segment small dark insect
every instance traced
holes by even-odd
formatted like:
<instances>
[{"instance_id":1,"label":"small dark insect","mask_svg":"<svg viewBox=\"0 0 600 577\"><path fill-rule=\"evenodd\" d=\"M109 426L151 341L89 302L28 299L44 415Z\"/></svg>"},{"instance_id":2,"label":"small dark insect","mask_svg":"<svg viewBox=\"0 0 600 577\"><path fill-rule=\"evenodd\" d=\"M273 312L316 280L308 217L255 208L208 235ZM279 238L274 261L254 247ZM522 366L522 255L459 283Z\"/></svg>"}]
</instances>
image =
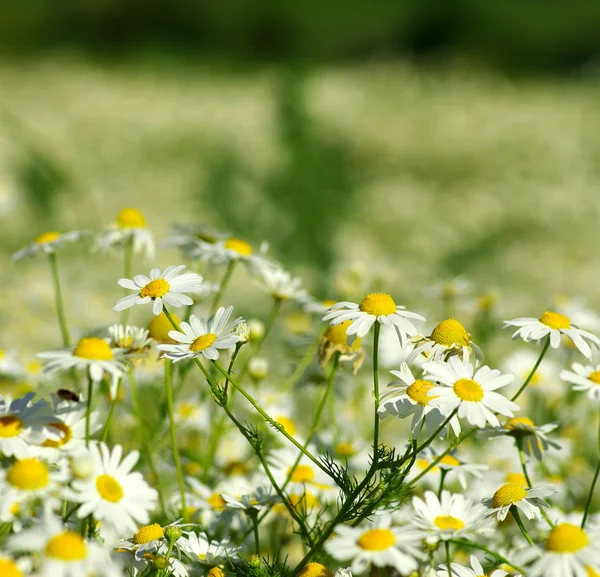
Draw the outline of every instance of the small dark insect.
<instances>
[{"instance_id":1,"label":"small dark insect","mask_svg":"<svg viewBox=\"0 0 600 577\"><path fill-rule=\"evenodd\" d=\"M58 389L56 392L57 396L62 400L64 400L74 402L80 402L80 396L75 393L67 389Z\"/></svg>"}]
</instances>

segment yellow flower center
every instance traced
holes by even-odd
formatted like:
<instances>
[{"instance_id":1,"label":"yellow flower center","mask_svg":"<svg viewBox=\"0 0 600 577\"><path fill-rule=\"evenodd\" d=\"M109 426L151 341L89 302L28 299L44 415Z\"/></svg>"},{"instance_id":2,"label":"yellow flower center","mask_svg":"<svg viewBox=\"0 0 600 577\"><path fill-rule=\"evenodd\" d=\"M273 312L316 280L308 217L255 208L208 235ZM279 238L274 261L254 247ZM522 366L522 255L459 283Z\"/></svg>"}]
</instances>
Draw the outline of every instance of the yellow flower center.
<instances>
[{"instance_id":1,"label":"yellow flower center","mask_svg":"<svg viewBox=\"0 0 600 577\"><path fill-rule=\"evenodd\" d=\"M82 537L78 534L72 531L66 531L51 538L47 543L45 547L45 554L51 557L65 561L79 561L86 558L87 554L86 546Z\"/></svg>"},{"instance_id":2,"label":"yellow flower center","mask_svg":"<svg viewBox=\"0 0 600 577\"><path fill-rule=\"evenodd\" d=\"M214 509L218 511L223 511L226 507L226 501L222 498L220 494L214 493L207 499L207 503Z\"/></svg>"},{"instance_id":3,"label":"yellow flower center","mask_svg":"<svg viewBox=\"0 0 600 577\"><path fill-rule=\"evenodd\" d=\"M329 299L326 299L322 301L322 305L326 308L329 308L336 304L337 301Z\"/></svg>"},{"instance_id":4,"label":"yellow flower center","mask_svg":"<svg viewBox=\"0 0 600 577\"><path fill-rule=\"evenodd\" d=\"M56 240L61 236L60 233L56 232L47 232L37 237L35 242L38 244L43 244L52 242Z\"/></svg>"},{"instance_id":5,"label":"yellow flower center","mask_svg":"<svg viewBox=\"0 0 600 577\"><path fill-rule=\"evenodd\" d=\"M284 429L289 435L294 436L297 429L295 423L289 418L285 416L278 416L274 419L282 425Z\"/></svg>"},{"instance_id":6,"label":"yellow flower center","mask_svg":"<svg viewBox=\"0 0 600 577\"><path fill-rule=\"evenodd\" d=\"M334 326L330 325L325 333L325 339L326 339L335 345L342 346L347 346L347 330L352 322L348 320ZM359 348L361 339L356 337L352 348Z\"/></svg>"},{"instance_id":7,"label":"yellow flower center","mask_svg":"<svg viewBox=\"0 0 600 577\"><path fill-rule=\"evenodd\" d=\"M539 321L549 327L556 330L567 329L571 327L570 319L564 315L555 312L547 311L540 317Z\"/></svg>"},{"instance_id":8,"label":"yellow flower center","mask_svg":"<svg viewBox=\"0 0 600 577\"><path fill-rule=\"evenodd\" d=\"M599 573L592 568L591 566L587 565L586 564L585 568L588 577L600 577L600 573Z\"/></svg>"},{"instance_id":9,"label":"yellow flower center","mask_svg":"<svg viewBox=\"0 0 600 577\"><path fill-rule=\"evenodd\" d=\"M484 395L482 387L478 383L471 379L460 379L454 383L453 389L455 393L461 400L469 402L480 402Z\"/></svg>"},{"instance_id":10,"label":"yellow flower center","mask_svg":"<svg viewBox=\"0 0 600 577\"><path fill-rule=\"evenodd\" d=\"M148 328L150 337L160 343L174 343L175 341L169 337L168 333L175 329L163 311L160 315L154 317L152 321L149 324ZM172 313L171 315L178 327L181 321L179 317Z\"/></svg>"},{"instance_id":11,"label":"yellow flower center","mask_svg":"<svg viewBox=\"0 0 600 577\"><path fill-rule=\"evenodd\" d=\"M61 439L57 441L50 439L45 440L42 445L43 447L57 448L62 446L68 443L72 438L72 432L69 426L62 422L59 421L55 422L49 423L49 426L56 429L62 433Z\"/></svg>"},{"instance_id":12,"label":"yellow flower center","mask_svg":"<svg viewBox=\"0 0 600 577\"><path fill-rule=\"evenodd\" d=\"M298 483L309 482L313 480L315 476L315 472L310 466L306 465L298 465L293 472L291 476L291 482ZM288 477L292 469L291 468L287 472Z\"/></svg>"},{"instance_id":13,"label":"yellow flower center","mask_svg":"<svg viewBox=\"0 0 600 577\"><path fill-rule=\"evenodd\" d=\"M120 228L146 228L146 222L143 216L137 209L131 208L123 208L117 217L116 222Z\"/></svg>"},{"instance_id":14,"label":"yellow flower center","mask_svg":"<svg viewBox=\"0 0 600 577\"><path fill-rule=\"evenodd\" d=\"M558 553L574 553L582 549L588 545L589 539L584 530L574 525L567 523L557 525L551 532L546 543L546 550Z\"/></svg>"},{"instance_id":15,"label":"yellow flower center","mask_svg":"<svg viewBox=\"0 0 600 577\"><path fill-rule=\"evenodd\" d=\"M525 475L521 473L508 473L505 478L505 481L510 484L520 485L524 487L528 485Z\"/></svg>"},{"instance_id":16,"label":"yellow flower center","mask_svg":"<svg viewBox=\"0 0 600 577\"><path fill-rule=\"evenodd\" d=\"M336 445L335 450L337 454L341 456L348 457L354 455L355 450L352 444L348 442L341 442Z\"/></svg>"},{"instance_id":17,"label":"yellow flower center","mask_svg":"<svg viewBox=\"0 0 600 577\"><path fill-rule=\"evenodd\" d=\"M198 463L194 461L189 461L185 466L186 473L192 476L196 476L200 474L202 471L202 466Z\"/></svg>"},{"instance_id":18,"label":"yellow flower center","mask_svg":"<svg viewBox=\"0 0 600 577\"><path fill-rule=\"evenodd\" d=\"M230 238L224 242L224 247L237 253L242 256L250 256L253 252L250 244L240 239Z\"/></svg>"},{"instance_id":19,"label":"yellow flower center","mask_svg":"<svg viewBox=\"0 0 600 577\"><path fill-rule=\"evenodd\" d=\"M367 295L361 303L359 307L360 310L374 316L386 316L396 312L396 304L390 295L386 293L373 293Z\"/></svg>"},{"instance_id":20,"label":"yellow flower center","mask_svg":"<svg viewBox=\"0 0 600 577\"><path fill-rule=\"evenodd\" d=\"M463 325L455 319L448 319L439 323L433 330L430 338L436 343L448 347L455 345L464 346L469 346L470 337Z\"/></svg>"},{"instance_id":21,"label":"yellow flower center","mask_svg":"<svg viewBox=\"0 0 600 577\"><path fill-rule=\"evenodd\" d=\"M526 491L521 484L513 483L509 483L504 485L494 493L492 500L492 508L499 508L521 501L526 495Z\"/></svg>"},{"instance_id":22,"label":"yellow flower center","mask_svg":"<svg viewBox=\"0 0 600 577\"><path fill-rule=\"evenodd\" d=\"M442 516L437 516L434 520L434 524L443 531L449 529L454 530L458 530L463 529L465 525L463 521L455 517L451 516L444 515Z\"/></svg>"},{"instance_id":23,"label":"yellow flower center","mask_svg":"<svg viewBox=\"0 0 600 577\"><path fill-rule=\"evenodd\" d=\"M207 577L225 577L225 574L223 570L222 570L218 567L214 567L209 570Z\"/></svg>"},{"instance_id":24,"label":"yellow flower center","mask_svg":"<svg viewBox=\"0 0 600 577\"><path fill-rule=\"evenodd\" d=\"M141 527L136 533L133 538L133 543L137 545L148 543L155 540L162 539L164 535L164 530L159 524L155 523L153 524Z\"/></svg>"},{"instance_id":25,"label":"yellow flower center","mask_svg":"<svg viewBox=\"0 0 600 577\"><path fill-rule=\"evenodd\" d=\"M535 426L532 420L526 417L519 417L510 419L504 424L504 428L508 430L512 430L518 428L521 426L525 426L533 428Z\"/></svg>"},{"instance_id":26,"label":"yellow flower center","mask_svg":"<svg viewBox=\"0 0 600 577\"><path fill-rule=\"evenodd\" d=\"M431 464L428 460L424 459L418 459L414 462L418 468L423 471L426 469L428 469ZM429 472L437 472L439 471L439 467L435 466L428 471Z\"/></svg>"},{"instance_id":27,"label":"yellow flower center","mask_svg":"<svg viewBox=\"0 0 600 577\"><path fill-rule=\"evenodd\" d=\"M8 438L18 436L23 428L23 424L21 420L17 417L13 415L9 415L0 417L0 438Z\"/></svg>"},{"instance_id":28,"label":"yellow flower center","mask_svg":"<svg viewBox=\"0 0 600 577\"><path fill-rule=\"evenodd\" d=\"M425 406L433 399L438 397L436 396L428 396L428 391L430 390L435 386L432 382L425 380L416 380L407 388L406 393L410 399L423 406Z\"/></svg>"},{"instance_id":29,"label":"yellow flower center","mask_svg":"<svg viewBox=\"0 0 600 577\"><path fill-rule=\"evenodd\" d=\"M90 337L86 338L82 338L77 345L73 354L78 357L93 360L109 360L113 359L113 353L108 343L102 339L94 337Z\"/></svg>"},{"instance_id":30,"label":"yellow flower center","mask_svg":"<svg viewBox=\"0 0 600 577\"><path fill-rule=\"evenodd\" d=\"M249 469L247 465L243 462L239 461L231 461L224 466L223 470L226 475L244 475L248 473Z\"/></svg>"},{"instance_id":31,"label":"yellow flower center","mask_svg":"<svg viewBox=\"0 0 600 577\"><path fill-rule=\"evenodd\" d=\"M205 350L211 346L217 339L217 335L213 333L207 333L196 338L190 346L190 351L195 352L199 352Z\"/></svg>"},{"instance_id":32,"label":"yellow flower center","mask_svg":"<svg viewBox=\"0 0 600 577\"><path fill-rule=\"evenodd\" d=\"M456 467L461 465L460 461L453 456L451 455L445 455L440 461L440 463L449 466Z\"/></svg>"},{"instance_id":33,"label":"yellow flower center","mask_svg":"<svg viewBox=\"0 0 600 577\"><path fill-rule=\"evenodd\" d=\"M16 516L19 513L20 509L20 503L17 501L12 504L9 510L9 511L11 514Z\"/></svg>"},{"instance_id":34,"label":"yellow flower center","mask_svg":"<svg viewBox=\"0 0 600 577\"><path fill-rule=\"evenodd\" d=\"M153 280L152 280L147 284L140 290L140 296L143 298L150 297L154 299L162 297L169 292L170 286L166 280L162 278L158 278Z\"/></svg>"},{"instance_id":35,"label":"yellow flower center","mask_svg":"<svg viewBox=\"0 0 600 577\"><path fill-rule=\"evenodd\" d=\"M311 562L304 566L300 572L298 577L333 577L332 571L323 565L319 563L315 562Z\"/></svg>"},{"instance_id":36,"label":"yellow flower center","mask_svg":"<svg viewBox=\"0 0 600 577\"><path fill-rule=\"evenodd\" d=\"M114 503L118 502L123 498L124 494L123 489L119 482L113 477L104 473L96 478L96 487L99 494L105 500Z\"/></svg>"},{"instance_id":37,"label":"yellow flower center","mask_svg":"<svg viewBox=\"0 0 600 577\"><path fill-rule=\"evenodd\" d=\"M23 577L23 574L17 566L14 561L4 558L0 558L0 574L4 577Z\"/></svg>"},{"instance_id":38,"label":"yellow flower center","mask_svg":"<svg viewBox=\"0 0 600 577\"><path fill-rule=\"evenodd\" d=\"M195 405L192 405L194 404L187 402L183 402L178 408L178 413L183 419L188 418L193 415L196 409Z\"/></svg>"},{"instance_id":39,"label":"yellow flower center","mask_svg":"<svg viewBox=\"0 0 600 577\"><path fill-rule=\"evenodd\" d=\"M600 371L593 371L587 378L596 384L600 385Z\"/></svg>"},{"instance_id":40,"label":"yellow flower center","mask_svg":"<svg viewBox=\"0 0 600 577\"><path fill-rule=\"evenodd\" d=\"M49 482L49 471L47 466L42 462L33 458L27 458L15 462L10 469L7 475L8 482L14 486L22 490L36 490L47 486Z\"/></svg>"},{"instance_id":41,"label":"yellow flower center","mask_svg":"<svg viewBox=\"0 0 600 577\"><path fill-rule=\"evenodd\" d=\"M380 551L385 550L393 546L396 540L394 534L388 529L373 529L367 531L360 536L357 543L362 549L372 551Z\"/></svg>"}]
</instances>

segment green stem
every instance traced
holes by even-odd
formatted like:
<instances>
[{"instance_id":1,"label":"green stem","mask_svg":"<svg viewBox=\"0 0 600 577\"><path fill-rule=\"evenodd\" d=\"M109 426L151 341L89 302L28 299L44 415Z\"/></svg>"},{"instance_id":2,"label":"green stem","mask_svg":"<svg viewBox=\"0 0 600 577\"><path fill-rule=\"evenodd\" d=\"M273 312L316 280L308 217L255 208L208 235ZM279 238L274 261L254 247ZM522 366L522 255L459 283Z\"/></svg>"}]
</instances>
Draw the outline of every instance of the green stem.
<instances>
[{"instance_id":1,"label":"green stem","mask_svg":"<svg viewBox=\"0 0 600 577\"><path fill-rule=\"evenodd\" d=\"M133 243L134 239L131 233L126 240L124 246L124 278L130 279L132 276L132 265L133 247ZM121 313L121 319L120 321L122 325L126 325L129 316L130 308L125 308ZM129 294L129 290L125 289L125 294Z\"/></svg>"},{"instance_id":2,"label":"green stem","mask_svg":"<svg viewBox=\"0 0 600 577\"><path fill-rule=\"evenodd\" d=\"M522 442L523 442L521 438L517 438L516 441L521 467L527 483L527 484L530 489L533 485L529 476L522 446ZM543 507L540 507L540 512L552 530L554 526Z\"/></svg>"},{"instance_id":3,"label":"green stem","mask_svg":"<svg viewBox=\"0 0 600 577\"><path fill-rule=\"evenodd\" d=\"M122 376L118 380L117 390L115 396L112 400L106 422L103 432L102 437L102 441L106 443L112 423L117 403L120 395L122 383Z\"/></svg>"},{"instance_id":4,"label":"green stem","mask_svg":"<svg viewBox=\"0 0 600 577\"><path fill-rule=\"evenodd\" d=\"M588 495L587 499L583 519L582 517L581 528L584 529L589 514L594 492L595 487L600 473L600 455L599 457L595 472L590 489ZM598 434L598 449L600 453L600 421L599 419Z\"/></svg>"},{"instance_id":5,"label":"green stem","mask_svg":"<svg viewBox=\"0 0 600 577\"><path fill-rule=\"evenodd\" d=\"M257 511L253 511L250 515L253 527L255 546L255 551L257 555L260 555L260 547L259 532L259 528L257 520Z\"/></svg>"},{"instance_id":6,"label":"green stem","mask_svg":"<svg viewBox=\"0 0 600 577\"><path fill-rule=\"evenodd\" d=\"M177 475L181 500L181 516L185 519L187 516L187 508L186 504L184 479L181 465L177 441L173 400L171 361L168 359L164 359L164 373L168 413L170 425L170 434L172 449Z\"/></svg>"},{"instance_id":7,"label":"green stem","mask_svg":"<svg viewBox=\"0 0 600 577\"><path fill-rule=\"evenodd\" d=\"M86 447L90 446L89 445L90 435L90 420L92 408L93 386L94 383L91 377L88 375L87 405L86 411L85 422L85 437Z\"/></svg>"},{"instance_id":8,"label":"green stem","mask_svg":"<svg viewBox=\"0 0 600 577\"><path fill-rule=\"evenodd\" d=\"M61 289L59 277L56 253L51 251L48 255L49 259L55 295L55 299L56 311L62 336L64 348L70 347L70 339L65 315Z\"/></svg>"},{"instance_id":9,"label":"green stem","mask_svg":"<svg viewBox=\"0 0 600 577\"><path fill-rule=\"evenodd\" d=\"M487 553L492 556L500 562L508 566L513 569L520 574L525 575L526 573L524 569L517 565L516 565L506 558L484 546L464 540L458 539L450 539L449 541L454 544L477 549Z\"/></svg>"},{"instance_id":10,"label":"green stem","mask_svg":"<svg viewBox=\"0 0 600 577\"><path fill-rule=\"evenodd\" d=\"M510 511L518 526L524 536L528 542L530 546L534 546L534 542L529 535L522 521L519 513L517 507L513 505L510 507Z\"/></svg>"},{"instance_id":11,"label":"green stem","mask_svg":"<svg viewBox=\"0 0 600 577\"><path fill-rule=\"evenodd\" d=\"M379 431L380 417L378 412L379 408L379 377L378 362L379 340L381 324L377 321L374 326L373 349L373 387L374 409L374 422L373 445L373 464L376 468L379 458Z\"/></svg>"},{"instance_id":12,"label":"green stem","mask_svg":"<svg viewBox=\"0 0 600 577\"><path fill-rule=\"evenodd\" d=\"M453 577L453 573L451 565L450 544L448 540L446 540L445 543L445 549L447 566L448 574L449 577Z\"/></svg>"},{"instance_id":13,"label":"green stem","mask_svg":"<svg viewBox=\"0 0 600 577\"><path fill-rule=\"evenodd\" d=\"M437 494L439 500L440 498L441 500L441 495L443 490L445 479L449 471L446 469L441 469L440 477L440 481Z\"/></svg>"},{"instance_id":14,"label":"green stem","mask_svg":"<svg viewBox=\"0 0 600 577\"><path fill-rule=\"evenodd\" d=\"M214 314L218 308L222 299L224 293L228 285L232 275L237 262L236 258L229 262L225 274L220 284L218 291L215 296L210 310Z\"/></svg>"},{"instance_id":15,"label":"green stem","mask_svg":"<svg viewBox=\"0 0 600 577\"><path fill-rule=\"evenodd\" d=\"M548 336L546 342L543 347L541 353L528 376L525 381L521 387L517 392L511 399L511 401L515 401L521 394L525 389L535 374L550 345L550 336Z\"/></svg>"}]
</instances>

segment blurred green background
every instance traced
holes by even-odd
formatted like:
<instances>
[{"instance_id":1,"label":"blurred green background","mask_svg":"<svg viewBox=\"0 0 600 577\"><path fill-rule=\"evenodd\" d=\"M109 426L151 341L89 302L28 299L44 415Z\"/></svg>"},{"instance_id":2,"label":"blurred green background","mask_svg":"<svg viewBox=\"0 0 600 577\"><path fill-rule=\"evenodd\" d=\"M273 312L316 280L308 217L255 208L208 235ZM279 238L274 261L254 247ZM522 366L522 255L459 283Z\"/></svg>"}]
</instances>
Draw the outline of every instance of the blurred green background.
<instances>
[{"instance_id":1,"label":"blurred green background","mask_svg":"<svg viewBox=\"0 0 600 577\"><path fill-rule=\"evenodd\" d=\"M101 229L126 205L141 209L158 240L165 238L172 222L206 222L253 242L269 241L273 251L319 298L352 296L343 281L344 270L360 277L362 289L385 288L414 310L426 310L431 288L461 274L471 280L475 295L498 289L506 316L538 316L559 291L599 305L598 266L600 195L600 4L581 0L522 3L511 0L436 2L414 0L269 2L259 0L189 1L29 0L18 3L0 1L0 204L3 278L16 292L2 314L8 345L30 328L21 315L52 315L51 291L45 262L12 264L7 256L46 230ZM122 267L118 258L96 257L97 267L81 250L68 248L72 264L63 272L68 300L90 317L106 318L107 306L120 296L114 285ZM111 292L93 304L75 293L91 279ZM156 264L169 265L177 258L164 252Z\"/></svg>"}]
</instances>

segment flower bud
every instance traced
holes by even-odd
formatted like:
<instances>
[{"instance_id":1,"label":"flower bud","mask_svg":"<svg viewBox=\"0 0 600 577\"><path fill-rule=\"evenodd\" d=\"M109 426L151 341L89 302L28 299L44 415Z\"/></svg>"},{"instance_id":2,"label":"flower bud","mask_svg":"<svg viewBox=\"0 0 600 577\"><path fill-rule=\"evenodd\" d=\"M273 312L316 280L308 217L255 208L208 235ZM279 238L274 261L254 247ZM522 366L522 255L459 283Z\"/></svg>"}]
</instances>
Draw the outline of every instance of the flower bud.
<instances>
[{"instance_id":1,"label":"flower bud","mask_svg":"<svg viewBox=\"0 0 600 577\"><path fill-rule=\"evenodd\" d=\"M264 335L265 329L264 324L260 320L256 319L250 319L247 323L250 333L251 340L257 341L261 340Z\"/></svg>"},{"instance_id":2,"label":"flower bud","mask_svg":"<svg viewBox=\"0 0 600 577\"><path fill-rule=\"evenodd\" d=\"M248 372L251 377L256 380L262 380L267 376L269 367L268 360L264 358L260 357L254 357L249 361L248 368Z\"/></svg>"},{"instance_id":3,"label":"flower bud","mask_svg":"<svg viewBox=\"0 0 600 577\"><path fill-rule=\"evenodd\" d=\"M169 543L173 543L177 541L181 537L182 533L181 528L175 525L171 525L164 528L164 534Z\"/></svg>"}]
</instances>

